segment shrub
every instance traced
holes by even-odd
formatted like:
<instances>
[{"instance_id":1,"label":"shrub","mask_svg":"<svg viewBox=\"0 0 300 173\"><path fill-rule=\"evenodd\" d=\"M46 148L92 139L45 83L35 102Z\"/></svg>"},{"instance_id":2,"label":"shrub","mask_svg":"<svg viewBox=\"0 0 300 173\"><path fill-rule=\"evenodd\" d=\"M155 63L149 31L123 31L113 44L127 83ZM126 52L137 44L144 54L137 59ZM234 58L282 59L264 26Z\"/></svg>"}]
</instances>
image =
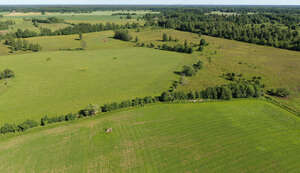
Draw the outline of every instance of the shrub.
<instances>
[{"instance_id":1,"label":"shrub","mask_svg":"<svg viewBox=\"0 0 300 173\"><path fill-rule=\"evenodd\" d=\"M75 115L77 114L68 113L70 114L65 115L65 121L70 121L75 120L77 116Z\"/></svg>"},{"instance_id":2,"label":"shrub","mask_svg":"<svg viewBox=\"0 0 300 173\"><path fill-rule=\"evenodd\" d=\"M123 40L124 41L129 41L133 38L132 37L129 33L128 30L117 30L119 31L115 31L114 36L115 39Z\"/></svg>"},{"instance_id":3,"label":"shrub","mask_svg":"<svg viewBox=\"0 0 300 173\"><path fill-rule=\"evenodd\" d=\"M10 78L15 77L15 73L11 70L10 69L6 69L2 72L0 72L0 79Z\"/></svg>"},{"instance_id":4,"label":"shrub","mask_svg":"<svg viewBox=\"0 0 300 173\"><path fill-rule=\"evenodd\" d=\"M16 132L17 130L17 126L13 124L4 124L0 129L0 133L4 134L7 133Z\"/></svg>"},{"instance_id":5,"label":"shrub","mask_svg":"<svg viewBox=\"0 0 300 173\"><path fill-rule=\"evenodd\" d=\"M267 94L274 96L281 97L286 97L291 93L285 88L278 88L276 89L272 89L267 91Z\"/></svg>"},{"instance_id":6,"label":"shrub","mask_svg":"<svg viewBox=\"0 0 300 173\"><path fill-rule=\"evenodd\" d=\"M19 132L20 131L24 131L30 128L37 127L39 125L38 122L37 122L33 120L27 120L17 126Z\"/></svg>"},{"instance_id":7,"label":"shrub","mask_svg":"<svg viewBox=\"0 0 300 173\"><path fill-rule=\"evenodd\" d=\"M89 104L86 108L79 111L79 115L82 116L90 116L94 115L98 113L100 109L98 105L95 105Z\"/></svg>"},{"instance_id":8,"label":"shrub","mask_svg":"<svg viewBox=\"0 0 300 173\"><path fill-rule=\"evenodd\" d=\"M195 73L195 71L192 67L188 66L183 66L182 74L186 76L193 76Z\"/></svg>"}]
</instances>

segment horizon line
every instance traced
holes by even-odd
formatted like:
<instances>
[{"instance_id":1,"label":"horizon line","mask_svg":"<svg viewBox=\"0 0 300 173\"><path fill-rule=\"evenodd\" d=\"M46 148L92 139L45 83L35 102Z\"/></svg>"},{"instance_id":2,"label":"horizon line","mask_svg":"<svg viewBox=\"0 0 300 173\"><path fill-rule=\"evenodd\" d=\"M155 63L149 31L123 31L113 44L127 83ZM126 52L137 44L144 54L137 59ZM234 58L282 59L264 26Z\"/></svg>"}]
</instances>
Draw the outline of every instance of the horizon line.
<instances>
[{"instance_id":1,"label":"horizon line","mask_svg":"<svg viewBox=\"0 0 300 173\"><path fill-rule=\"evenodd\" d=\"M205 6L300 6L300 4L266 4L87 4L81 3L69 4L65 4L61 3L63 4L0 4L0 6L18 5L125 5L138 5L136 6L145 5L155 5L172 6L181 6L188 5Z\"/></svg>"}]
</instances>

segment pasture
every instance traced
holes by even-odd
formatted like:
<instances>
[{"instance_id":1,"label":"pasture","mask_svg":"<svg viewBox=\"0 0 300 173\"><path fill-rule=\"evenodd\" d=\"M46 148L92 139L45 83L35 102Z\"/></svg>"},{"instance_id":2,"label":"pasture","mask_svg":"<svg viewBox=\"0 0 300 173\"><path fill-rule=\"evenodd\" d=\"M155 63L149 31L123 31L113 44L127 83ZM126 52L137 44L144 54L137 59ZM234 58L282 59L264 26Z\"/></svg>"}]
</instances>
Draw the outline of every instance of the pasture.
<instances>
[{"instance_id":1,"label":"pasture","mask_svg":"<svg viewBox=\"0 0 300 173\"><path fill-rule=\"evenodd\" d=\"M219 85L229 82L220 76L224 73L240 73L247 78L255 76L261 76L264 84L266 84L266 89L283 87L290 90L291 94L288 98L277 100L281 102L287 104L295 109L300 110L300 73L299 69L300 65L300 53L296 51L292 51L246 43L203 35L201 38L203 38L210 44L204 50L203 52L194 52L193 56L198 58L204 62L204 68L197 73L197 75L186 79L187 80L185 85L178 89L186 91L203 89L212 86ZM183 44L186 39L189 44L199 44L200 37L196 34L174 30L156 29L147 29L141 32L133 32L132 34L139 37L140 42L148 44L152 42L153 43L162 45L165 42L161 42L163 33L166 33L174 38L179 39L179 43ZM169 42L168 44L174 45L178 43L175 42Z\"/></svg>"},{"instance_id":2,"label":"pasture","mask_svg":"<svg viewBox=\"0 0 300 173\"><path fill-rule=\"evenodd\" d=\"M299 52L285 50L211 37L203 36L209 44L202 53L195 51L192 55L158 50L147 48L134 48L134 43L115 40L111 30L102 32L83 34L83 39L86 43L86 51L58 51L62 49L75 49L81 47L81 43L77 39L78 35L40 37L28 38L29 42L40 44L43 48L42 53L4 56L0 56L1 68L10 68L16 70L17 78L10 82L8 87L4 87L0 96L1 113L3 117L0 122L24 120L20 118L26 114L26 118L38 118L46 114L53 115L75 111L90 103L95 103L99 104L146 95L156 95L168 88L173 80L179 78L173 72L181 69L183 64L192 64L198 59L204 62L204 68L198 72L196 76L186 78L184 86L179 86L179 90L189 91L202 89L211 86L220 85L228 82L221 77L222 74L232 72L241 73L246 77L261 76L267 88L285 87L291 91L291 95L286 99L277 99L281 102L285 103L294 108L300 110L299 84L300 80L299 76L300 56ZM196 34L171 30L152 29L146 28L137 33L134 29L130 31L133 38L138 37L139 41L147 44L152 43L156 45L162 44L162 34L167 33L178 40L182 45L185 39L190 44L199 44L200 37ZM122 73L129 74L125 80L121 79L111 86L116 89L109 88L110 92L104 90L106 83L111 83L110 72L109 68L121 58L128 59L132 66L127 71L125 64L118 64L123 67ZM20 108L12 110L15 104L19 103L19 98L14 101L7 101L9 97L23 95L29 91L37 93L26 99L22 98L22 102L26 100L26 104L16 106ZM145 87L143 91L133 92L132 85L127 85L126 89L117 87L127 83L128 79L138 79L140 87ZM138 66L140 70L150 61L153 66L148 66L150 70L136 73L135 60L146 60ZM157 65L161 66L160 74L163 81L157 75L151 75ZM145 72L156 85L146 87L149 83L146 77L142 77ZM42 95L50 95L56 91L59 96L47 97L46 101ZM95 64L80 61L89 61L93 57L98 57ZM84 82L78 84L77 80L86 80L96 85L92 86ZM101 74L100 78L90 80L90 75ZM107 71L100 74L96 69L90 70L90 65L94 67L99 65L98 71ZM72 93L68 96L72 100L62 97L65 91ZM29 81L36 86L36 92L28 86ZM80 90L89 90L80 96L75 92ZM69 70L75 63L78 68L76 72ZM118 97L112 96L120 94L115 90L122 90L123 96ZM44 72L34 73L35 68L44 69ZM67 84L61 86L60 82L66 77ZM95 92L97 86L101 88L101 92ZM27 69L17 70L26 64ZM35 107L35 110L27 111L30 107ZM36 108L36 102L43 106ZM53 78L48 79L49 71ZM4 53L9 50L2 47ZM113 75L118 76L118 69ZM20 87L16 92L13 87ZM26 79L30 73L31 80ZM175 41L167 44L177 44ZM131 87L131 92L125 93ZM116 62L112 59L117 56ZM51 61L45 62L48 57ZM160 64L161 59L166 61ZM47 102L53 103L51 107ZM103 64L110 62L108 66ZM88 96L91 90L92 96ZM86 77L81 75L86 73Z\"/></svg>"},{"instance_id":3,"label":"pasture","mask_svg":"<svg viewBox=\"0 0 300 173\"><path fill-rule=\"evenodd\" d=\"M59 115L63 113L75 112L91 103L101 105L107 103L151 95L159 95L162 91L167 90L173 80L178 78L173 72L179 69L183 64L193 60L178 53L160 51L152 49L128 47L126 43L120 41L114 40L119 45L117 50L108 48L96 50L76 51L62 51L46 52L18 55L0 56L0 69L9 68L14 70L16 74L15 78L8 81L7 85L1 84L0 99L0 124L7 122L17 122L22 121L28 118L37 120L46 114L50 116Z\"/></svg>"},{"instance_id":4,"label":"pasture","mask_svg":"<svg viewBox=\"0 0 300 173\"><path fill-rule=\"evenodd\" d=\"M258 100L236 100L227 102L217 102L190 104L159 104L98 115L94 118L33 129L20 136L0 136L0 172L6 172L123 172L266 172L298 172L300 168L298 162L300 158L300 137L299 118L269 103ZM112 132L108 134L104 133L106 128L112 128Z\"/></svg>"}]
</instances>

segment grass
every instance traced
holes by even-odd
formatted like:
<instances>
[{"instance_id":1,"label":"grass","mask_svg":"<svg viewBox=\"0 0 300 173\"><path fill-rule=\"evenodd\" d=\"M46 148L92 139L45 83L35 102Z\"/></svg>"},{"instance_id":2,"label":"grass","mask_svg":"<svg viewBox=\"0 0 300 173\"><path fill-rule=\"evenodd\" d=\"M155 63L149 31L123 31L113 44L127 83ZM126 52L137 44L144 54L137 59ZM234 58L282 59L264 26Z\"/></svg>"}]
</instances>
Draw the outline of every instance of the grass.
<instances>
[{"instance_id":1,"label":"grass","mask_svg":"<svg viewBox=\"0 0 300 173\"><path fill-rule=\"evenodd\" d=\"M300 67L300 52L287 50L251 44L207 36L200 36L203 38L209 43L209 46L205 48L204 52L196 52L192 55L204 62L204 68L198 72L196 76L187 79L186 84L178 89L186 91L203 89L212 86L219 85L229 82L220 77L224 73L229 73L233 72L237 73L241 73L247 78L255 76L260 76L264 79L262 80L266 85L266 89L283 87L288 89L291 93L290 97L283 99L277 99L278 101L289 105L294 109L300 111L300 71L298 70ZM133 33L134 37L137 36L141 42L149 44L151 42L158 44L163 44L162 39L163 32L171 36L180 40L179 43L183 44L184 40L186 40L190 43L199 44L200 38L197 34L173 30L150 29L138 32ZM167 42L167 44L178 44L175 42Z\"/></svg>"},{"instance_id":2,"label":"grass","mask_svg":"<svg viewBox=\"0 0 300 173\"><path fill-rule=\"evenodd\" d=\"M300 140L299 118L269 103L257 100L234 100L236 101L193 104L163 104L148 106L142 108L104 114L92 119L76 121L72 123L64 123L57 126L33 129L20 136L11 137L7 136L0 136L0 168L1 172L129 172L267 172L297 172L300 168L298 162L300 158ZM109 134L104 134L104 128L113 127L113 132Z\"/></svg>"},{"instance_id":3,"label":"grass","mask_svg":"<svg viewBox=\"0 0 300 173\"><path fill-rule=\"evenodd\" d=\"M99 50L116 49L129 47L133 47L133 43L127 42L121 42L112 38L113 36L113 31L105 31L103 32L97 32L93 33L83 34L83 39L86 43L86 50ZM78 33L77 35L55 36L36 37L27 39L29 42L36 43L40 44L43 48L43 51L57 51L61 49L73 49L80 48L81 46L81 41L77 40L79 38Z\"/></svg>"},{"instance_id":4,"label":"grass","mask_svg":"<svg viewBox=\"0 0 300 173\"><path fill-rule=\"evenodd\" d=\"M223 73L233 72L240 73L247 77L258 76L262 76L267 88L271 88L284 87L289 89L292 93L290 97L286 99L279 99L279 101L287 104L295 109L300 110L300 89L300 76L298 68L300 65L300 53L298 52L285 50L263 46L256 45L206 36L202 36L211 44L202 52L196 52L191 55L185 54L177 54L165 51L155 51L155 52L163 53L161 57L170 53L182 57L181 62L188 64L194 63L197 59L201 59L204 63L204 68L198 72L196 76L187 79L186 84L178 89L188 91L201 89L212 86L228 83L224 79L220 77ZM113 31L106 31L104 32L92 33L84 34L83 37L87 44L87 51L93 50L101 52L109 52L117 53L115 50L131 48L135 45L131 42L123 42L112 39ZM166 33L174 38L179 39L181 44L186 40L190 43L199 44L200 37L196 34L171 30L149 29L139 31L131 30L133 37L139 36L139 42L159 44L163 44L162 40L162 34ZM28 38L29 42L38 43L43 46L43 52L51 52L59 50L60 48L69 49L75 49L80 47L80 41L76 40L79 35L70 35L66 36L56 36ZM73 55L79 53L82 57L89 56L89 53L78 52L68 52ZM167 89L169 83L165 83L166 85L162 87L160 91ZM41 55L32 55L37 56L44 56L43 61L48 57L46 53ZM56 53L59 57L63 57L64 52ZM150 48L138 49L148 51L154 51ZM95 103L103 103L99 97L100 101L95 100ZM168 44L178 44L174 42L168 42ZM166 69L170 75L172 70ZM31 55L22 55L25 57L31 57ZM46 112L39 111L41 115ZM14 70L14 64L10 67ZM181 65L177 64L179 70ZM45 109L47 114L49 109ZM9 58L5 56L4 60ZM108 101L114 101L113 98ZM5 111L4 113L9 113L9 111ZM149 54L148 58L152 57ZM3 100L3 107L5 105ZM136 95L130 96L135 97ZM171 80L176 78L171 78Z\"/></svg>"},{"instance_id":5,"label":"grass","mask_svg":"<svg viewBox=\"0 0 300 173\"><path fill-rule=\"evenodd\" d=\"M205 63L205 68L198 73L195 77L190 78L189 83L181 89L186 90L192 90L198 88L221 84L226 82L220 76L224 73L232 72L241 73L246 77L259 76L263 77L263 81L266 85L266 89L283 87L289 89L291 95L285 99L278 99L282 102L287 103L300 111L300 71L298 70L300 66L300 52L286 50L264 46L255 45L241 42L205 36L202 36L211 44L201 56L202 61Z\"/></svg>"},{"instance_id":6,"label":"grass","mask_svg":"<svg viewBox=\"0 0 300 173\"><path fill-rule=\"evenodd\" d=\"M101 104L128 99L132 99L136 97L159 95L162 91L167 90L173 79L174 81L177 77L173 72L178 69L181 65L187 61L185 57L178 53L158 51L153 49L126 47L121 44L127 44L120 41L115 41L120 45L118 49L108 49L84 51L62 51L46 52L18 55L0 56L0 69L9 68L14 70L16 74L15 78L8 81L8 86L0 87L0 105L0 124L7 122L19 122L28 118L37 120L45 114L52 116L77 111L90 103Z\"/></svg>"},{"instance_id":7,"label":"grass","mask_svg":"<svg viewBox=\"0 0 300 173\"><path fill-rule=\"evenodd\" d=\"M46 13L46 15L41 15L41 13L34 13L36 12L28 13L5 13L3 18L0 20L12 20L16 21L17 24L12 27L11 27L9 31L14 31L15 29L13 28L18 28L34 30L36 29L29 20L24 22L23 19L38 18L57 17L65 20L70 23L105 23L110 22L118 24L123 24L135 22L143 23L143 21L138 21L137 18L147 13L154 13L154 12L146 10L139 10L137 11L98 11L90 13ZM50 29L58 29L63 27L67 27L69 25L62 24L50 25L40 24L40 26L46 27ZM123 19L120 19L120 15L115 15L113 16L111 15L115 13L135 13L138 15L132 15L132 19L125 19L126 16L123 16ZM25 26L26 28L23 27Z\"/></svg>"}]
</instances>

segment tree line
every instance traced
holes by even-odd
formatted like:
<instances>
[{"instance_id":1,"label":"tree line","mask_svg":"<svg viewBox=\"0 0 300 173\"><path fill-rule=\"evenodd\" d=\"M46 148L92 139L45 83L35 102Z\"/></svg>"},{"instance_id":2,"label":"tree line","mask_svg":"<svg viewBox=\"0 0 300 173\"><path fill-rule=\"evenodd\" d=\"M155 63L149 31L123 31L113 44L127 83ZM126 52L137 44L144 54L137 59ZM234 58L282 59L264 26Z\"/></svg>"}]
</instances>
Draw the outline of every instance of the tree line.
<instances>
[{"instance_id":1,"label":"tree line","mask_svg":"<svg viewBox=\"0 0 300 173\"><path fill-rule=\"evenodd\" d=\"M110 112L115 110L133 107L142 107L147 104L157 103L159 102L163 103L167 102L188 101L193 101L201 99L228 100L235 98L258 98L264 95L264 85L261 81L262 77L257 77L255 76L250 79L246 79L241 76L243 75L237 75L238 77L231 80L231 82L227 84L213 87L209 87L205 89L193 91L186 92L182 91L174 91L176 90L162 92L159 96L147 96L142 98L138 97L134 99L125 100L120 102L116 102L105 104L101 106L89 104L86 108L80 110L75 114L71 113L64 115L53 117L48 117L47 115L41 118L39 123L33 120L27 120L17 125L13 124L7 124L7 123L0 127L0 134L12 133L19 132L23 132L28 129L33 128L39 126L44 126L55 123L67 121L73 121L77 119L94 116L101 113ZM192 66L197 69L201 69L203 64L199 61ZM234 76L233 73L228 73L228 75ZM223 75L227 77L227 74Z\"/></svg>"},{"instance_id":2,"label":"tree line","mask_svg":"<svg viewBox=\"0 0 300 173\"><path fill-rule=\"evenodd\" d=\"M188 44L187 40L184 41L184 44L177 43L176 45L169 45L165 43L161 45L156 45L152 43L147 44L143 43L140 43L138 37L135 38L136 46L139 47L143 47L154 48L162 50L178 52L183 53L193 54L194 50L193 48L198 46L197 52L198 51L203 51L205 46L208 46L208 44L204 38L200 39L199 45L195 45L194 43ZM167 33L163 33L162 38L162 42L168 42L172 41L176 42L180 41L176 38L174 38L170 35L165 34Z\"/></svg>"},{"instance_id":3,"label":"tree line","mask_svg":"<svg viewBox=\"0 0 300 173\"><path fill-rule=\"evenodd\" d=\"M168 92L164 92L159 96L151 97L153 96L148 96L141 98L137 97L137 98L120 102L115 102L101 106L95 105L88 105L86 108L82 109L76 114L68 113L70 114L54 117L50 117L46 116L42 117L40 123L33 120L27 120L19 125L11 124L4 124L0 129L0 133L5 134L5 133L22 132L27 130L27 129L39 126L43 126L54 123L66 121L71 121L82 118L87 117L94 116L100 113L108 112L120 109L132 107L138 107L153 103L162 102L171 102L184 100L207 99L216 99L229 100L232 98L247 98L252 97L256 98L261 96L263 93L261 86L255 83L256 82L252 80L247 82L236 82L229 84L214 87L210 87L206 89L198 91L183 92L183 91Z\"/></svg>"},{"instance_id":4,"label":"tree line","mask_svg":"<svg viewBox=\"0 0 300 173\"><path fill-rule=\"evenodd\" d=\"M0 21L0 30L6 30L10 28L8 27L15 24L15 22L11 20L6 20L8 21Z\"/></svg>"},{"instance_id":5,"label":"tree line","mask_svg":"<svg viewBox=\"0 0 300 173\"><path fill-rule=\"evenodd\" d=\"M29 43L27 40L23 39L15 39L11 37L7 39L6 39L4 43L6 45L10 46L10 49L13 51L17 51L21 50L26 51L30 51L37 52L42 50L42 47L37 43Z\"/></svg>"},{"instance_id":6,"label":"tree line","mask_svg":"<svg viewBox=\"0 0 300 173\"><path fill-rule=\"evenodd\" d=\"M64 23L64 19L62 19L55 17L49 17L45 19L35 18L32 19L32 23L35 23L33 24L38 23L46 23L50 24L57 23Z\"/></svg>"},{"instance_id":7,"label":"tree line","mask_svg":"<svg viewBox=\"0 0 300 173\"><path fill-rule=\"evenodd\" d=\"M40 32L33 31L26 29L25 30L19 29L14 33L9 33L0 36L0 40L2 39L6 39L11 37L16 38L26 38L40 36L48 36L65 35L69 35L81 33L86 33L103 31L108 30L132 29L134 29L139 27L141 26L137 23L128 23L121 25L113 23L109 23L104 24L100 23L101 24L92 24L86 23L72 24L72 26L71 26L53 31L51 29L45 28L40 28Z\"/></svg>"},{"instance_id":8,"label":"tree line","mask_svg":"<svg viewBox=\"0 0 300 173\"><path fill-rule=\"evenodd\" d=\"M255 78L256 79L246 80L234 81L228 84L220 85L222 86L209 87L203 90L186 92L181 91L163 92L160 97L160 101L165 102L181 100L185 100L206 99L214 99L229 100L233 98L257 98L263 95L263 86L259 80Z\"/></svg>"}]
</instances>

